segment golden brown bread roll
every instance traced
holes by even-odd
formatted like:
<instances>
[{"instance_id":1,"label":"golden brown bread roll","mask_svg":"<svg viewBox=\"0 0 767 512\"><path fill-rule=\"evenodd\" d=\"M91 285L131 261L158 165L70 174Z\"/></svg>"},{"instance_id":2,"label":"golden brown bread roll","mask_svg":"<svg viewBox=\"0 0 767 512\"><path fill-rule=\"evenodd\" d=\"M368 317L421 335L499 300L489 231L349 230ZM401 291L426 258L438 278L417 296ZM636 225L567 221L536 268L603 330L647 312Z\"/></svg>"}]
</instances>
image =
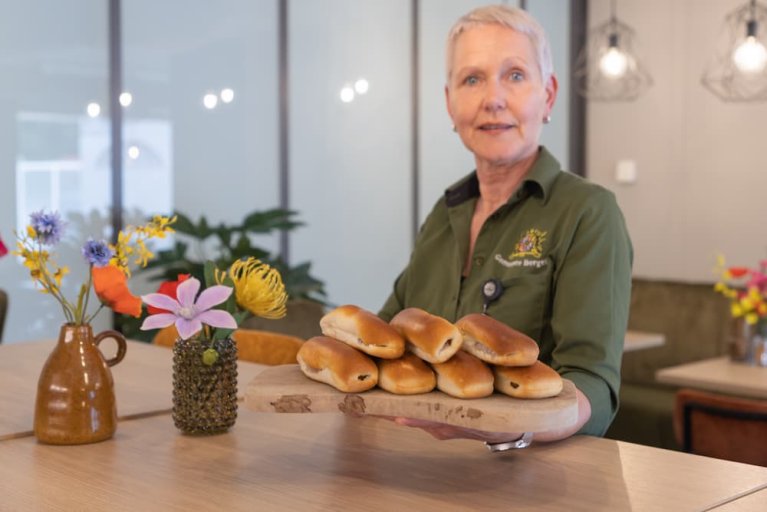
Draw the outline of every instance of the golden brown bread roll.
<instances>
[{"instance_id":1,"label":"golden brown bread roll","mask_svg":"<svg viewBox=\"0 0 767 512\"><path fill-rule=\"evenodd\" d=\"M452 358L445 362L432 365L437 375L437 388L447 394L459 398L477 398L489 396L493 393L493 385L494 379L493 374L489 367L480 360L467 352L459 350Z\"/></svg>"},{"instance_id":2,"label":"golden brown bread roll","mask_svg":"<svg viewBox=\"0 0 767 512\"><path fill-rule=\"evenodd\" d=\"M530 366L537 360L539 353L539 347L533 339L522 333L491 317L481 314L469 314L458 320L456 324L463 336L464 340L461 348L488 363L505 366Z\"/></svg>"},{"instance_id":3,"label":"golden brown bread roll","mask_svg":"<svg viewBox=\"0 0 767 512\"><path fill-rule=\"evenodd\" d=\"M432 391L436 385L436 377L432 369L422 360L413 353L405 353L401 358L390 360L382 359L378 361L379 375L379 387L394 394L407 395L425 393Z\"/></svg>"},{"instance_id":4,"label":"golden brown bread roll","mask_svg":"<svg viewBox=\"0 0 767 512\"><path fill-rule=\"evenodd\" d=\"M418 308L406 308L398 313L391 319L390 324L406 339L406 348L422 359L431 363L441 363L447 361L459 350L463 340L461 333L457 327L445 319Z\"/></svg>"},{"instance_id":5,"label":"golden brown bread roll","mask_svg":"<svg viewBox=\"0 0 767 512\"><path fill-rule=\"evenodd\" d=\"M370 312L353 305L345 305L332 310L321 318L320 325L323 334L341 341L370 355L387 359L394 359L402 356L405 350L405 340L392 326L374 314Z\"/></svg>"},{"instance_id":6,"label":"golden brown bread roll","mask_svg":"<svg viewBox=\"0 0 767 512\"><path fill-rule=\"evenodd\" d=\"M328 384L343 392L354 393L369 390L378 383L378 369L374 361L364 354L335 339L323 336L316 336L304 342L297 354L296 358L303 373L311 379Z\"/></svg>"},{"instance_id":7,"label":"golden brown bread roll","mask_svg":"<svg viewBox=\"0 0 767 512\"><path fill-rule=\"evenodd\" d=\"M554 370L540 361L536 361L533 365L522 367L514 367L494 366L495 379L494 384L495 389L505 394L518 398L546 398L558 395L563 390L563 381L560 375Z\"/></svg>"}]
</instances>

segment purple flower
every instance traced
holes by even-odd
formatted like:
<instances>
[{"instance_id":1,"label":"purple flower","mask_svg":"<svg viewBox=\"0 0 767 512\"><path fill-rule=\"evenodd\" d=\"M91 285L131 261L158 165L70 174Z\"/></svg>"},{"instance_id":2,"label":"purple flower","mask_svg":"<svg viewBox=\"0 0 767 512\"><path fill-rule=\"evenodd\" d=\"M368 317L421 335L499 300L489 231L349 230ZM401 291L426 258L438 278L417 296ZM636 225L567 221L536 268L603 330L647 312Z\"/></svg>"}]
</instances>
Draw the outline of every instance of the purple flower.
<instances>
[{"instance_id":1,"label":"purple flower","mask_svg":"<svg viewBox=\"0 0 767 512\"><path fill-rule=\"evenodd\" d=\"M90 237L82 248L83 257L92 265L99 268L108 265L115 253L104 240L96 241L91 238Z\"/></svg>"},{"instance_id":2,"label":"purple flower","mask_svg":"<svg viewBox=\"0 0 767 512\"><path fill-rule=\"evenodd\" d=\"M218 328L237 329L237 323L229 312L221 310L215 310L210 308L226 301L232 293L232 287L218 285L210 287L197 296L200 286L200 281L195 278L189 278L178 286L176 293L178 301L167 295L156 293L141 296L143 303L171 312L152 315L147 317L141 326L141 330L147 330L167 327L174 323L181 338L186 340L201 330L203 324Z\"/></svg>"},{"instance_id":3,"label":"purple flower","mask_svg":"<svg viewBox=\"0 0 767 512\"><path fill-rule=\"evenodd\" d=\"M35 231L37 239L44 245L54 245L58 243L63 233L65 224L57 212L46 213L42 210L31 214L30 213L31 225Z\"/></svg>"}]
</instances>

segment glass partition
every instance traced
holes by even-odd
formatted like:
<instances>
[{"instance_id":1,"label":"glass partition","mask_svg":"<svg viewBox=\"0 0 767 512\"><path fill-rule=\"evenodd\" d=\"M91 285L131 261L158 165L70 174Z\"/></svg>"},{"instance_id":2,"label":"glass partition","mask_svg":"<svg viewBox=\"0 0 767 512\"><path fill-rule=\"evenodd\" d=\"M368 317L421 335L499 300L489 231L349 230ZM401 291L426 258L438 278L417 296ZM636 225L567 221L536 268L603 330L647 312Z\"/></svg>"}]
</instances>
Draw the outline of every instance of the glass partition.
<instances>
[{"instance_id":1,"label":"glass partition","mask_svg":"<svg viewBox=\"0 0 767 512\"><path fill-rule=\"evenodd\" d=\"M29 220L29 214L42 209L58 211L67 223L66 235L55 249L58 263L69 267L71 273L64 277L61 288L67 298L74 300L88 273L79 249L87 236L107 236L111 222L108 212L111 202L111 177L108 167L101 166L102 150L108 151L109 142L107 102L108 72L107 3L76 0L64 3L50 0L35 2L6 2L0 22L0 74L3 78L0 90L0 193L0 235L10 250L15 246L13 230L22 232ZM36 290L27 270L15 256L0 258L0 287L9 293L9 310L3 335L4 342L56 337L65 317L55 299ZM94 324L95 329L106 327L111 319L103 313Z\"/></svg>"},{"instance_id":2,"label":"glass partition","mask_svg":"<svg viewBox=\"0 0 767 512\"><path fill-rule=\"evenodd\" d=\"M124 85L121 98L124 110L124 203L128 221L158 213L181 212L196 222L204 215L210 226L240 224L251 211L278 207L278 138L277 7L277 2L238 0L207 2L132 0L122 2L123 24ZM183 241L190 243L188 257L196 260L215 259L219 254L216 237L211 236L204 245L196 246L188 237ZM254 236L254 243L271 252L278 251L277 234ZM145 281L154 273L140 273L133 287L144 292L155 289L158 283Z\"/></svg>"},{"instance_id":3,"label":"glass partition","mask_svg":"<svg viewBox=\"0 0 767 512\"><path fill-rule=\"evenodd\" d=\"M311 261L317 275L326 281L330 302L351 303L375 311L384 303L394 279L406 262L410 247L411 192L411 105L410 38L411 2L407 0L333 0L318 2L311 0L291 0L289 16L290 108L290 187L291 207L301 212L308 225L295 233L291 241L291 258L295 261Z\"/></svg>"}]
</instances>

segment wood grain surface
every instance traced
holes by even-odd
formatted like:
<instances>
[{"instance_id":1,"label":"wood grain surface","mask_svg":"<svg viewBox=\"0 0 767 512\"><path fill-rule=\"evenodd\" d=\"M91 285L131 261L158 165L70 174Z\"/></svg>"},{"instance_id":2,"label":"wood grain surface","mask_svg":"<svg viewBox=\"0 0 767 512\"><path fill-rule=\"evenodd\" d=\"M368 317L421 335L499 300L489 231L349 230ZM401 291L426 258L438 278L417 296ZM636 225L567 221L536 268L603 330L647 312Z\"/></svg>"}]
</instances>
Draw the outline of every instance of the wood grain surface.
<instances>
[{"instance_id":1,"label":"wood grain surface","mask_svg":"<svg viewBox=\"0 0 767 512\"><path fill-rule=\"evenodd\" d=\"M518 399L497 393L489 397L478 399L460 399L451 397L439 391L417 395L395 395L380 389L376 389L356 394L343 393L328 385L311 380L304 376L296 364L265 369L248 384L245 393L245 404L247 408L259 412L290 413L317 413L338 412L356 415L366 414L390 416L401 416L434 421L492 432L518 432L523 431L538 432L573 425L577 420L577 402L574 385L565 378L563 391L556 397L544 399L528 400Z\"/></svg>"},{"instance_id":2,"label":"wood grain surface","mask_svg":"<svg viewBox=\"0 0 767 512\"><path fill-rule=\"evenodd\" d=\"M121 422L115 437L100 444L61 447L38 444L33 437L0 443L1 511L213 512L290 511L410 512L523 511L539 512L702 511L747 494L767 484L767 469L754 466L580 435L552 444L533 443L528 449L490 454L480 442L464 440L438 441L420 430L369 417L355 418L338 414L259 414L243 408L235 426L226 434L203 437L180 435L168 414Z\"/></svg>"}]
</instances>

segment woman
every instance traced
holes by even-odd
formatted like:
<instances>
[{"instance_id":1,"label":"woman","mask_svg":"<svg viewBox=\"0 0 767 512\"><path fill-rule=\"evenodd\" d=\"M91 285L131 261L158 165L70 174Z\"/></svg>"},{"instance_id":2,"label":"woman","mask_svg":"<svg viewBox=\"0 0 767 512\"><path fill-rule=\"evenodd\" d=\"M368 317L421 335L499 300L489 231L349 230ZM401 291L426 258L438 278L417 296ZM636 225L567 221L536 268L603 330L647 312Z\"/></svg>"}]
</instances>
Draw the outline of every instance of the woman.
<instances>
[{"instance_id":1,"label":"woman","mask_svg":"<svg viewBox=\"0 0 767 512\"><path fill-rule=\"evenodd\" d=\"M489 315L529 335L540 344L540 359L576 385L579 419L573 427L535 434L536 440L555 441L577 433L603 435L617 410L620 366L630 293L632 249L621 213L611 192L561 170L559 162L538 142L544 124L548 122L556 98L558 84L552 68L549 46L541 26L523 10L496 5L474 10L457 21L448 36L446 97L448 112L463 143L474 154L477 170L448 189L423 224L408 266L399 277L379 316L388 320L402 308L419 307L453 321L466 314L480 312L486 307ZM518 440L523 433L489 433L399 417L397 423L423 428L439 439L468 438L494 443ZM504 448L529 445L529 433L519 443L504 443ZM505 291L496 298L488 281L498 284Z\"/></svg>"}]
</instances>

